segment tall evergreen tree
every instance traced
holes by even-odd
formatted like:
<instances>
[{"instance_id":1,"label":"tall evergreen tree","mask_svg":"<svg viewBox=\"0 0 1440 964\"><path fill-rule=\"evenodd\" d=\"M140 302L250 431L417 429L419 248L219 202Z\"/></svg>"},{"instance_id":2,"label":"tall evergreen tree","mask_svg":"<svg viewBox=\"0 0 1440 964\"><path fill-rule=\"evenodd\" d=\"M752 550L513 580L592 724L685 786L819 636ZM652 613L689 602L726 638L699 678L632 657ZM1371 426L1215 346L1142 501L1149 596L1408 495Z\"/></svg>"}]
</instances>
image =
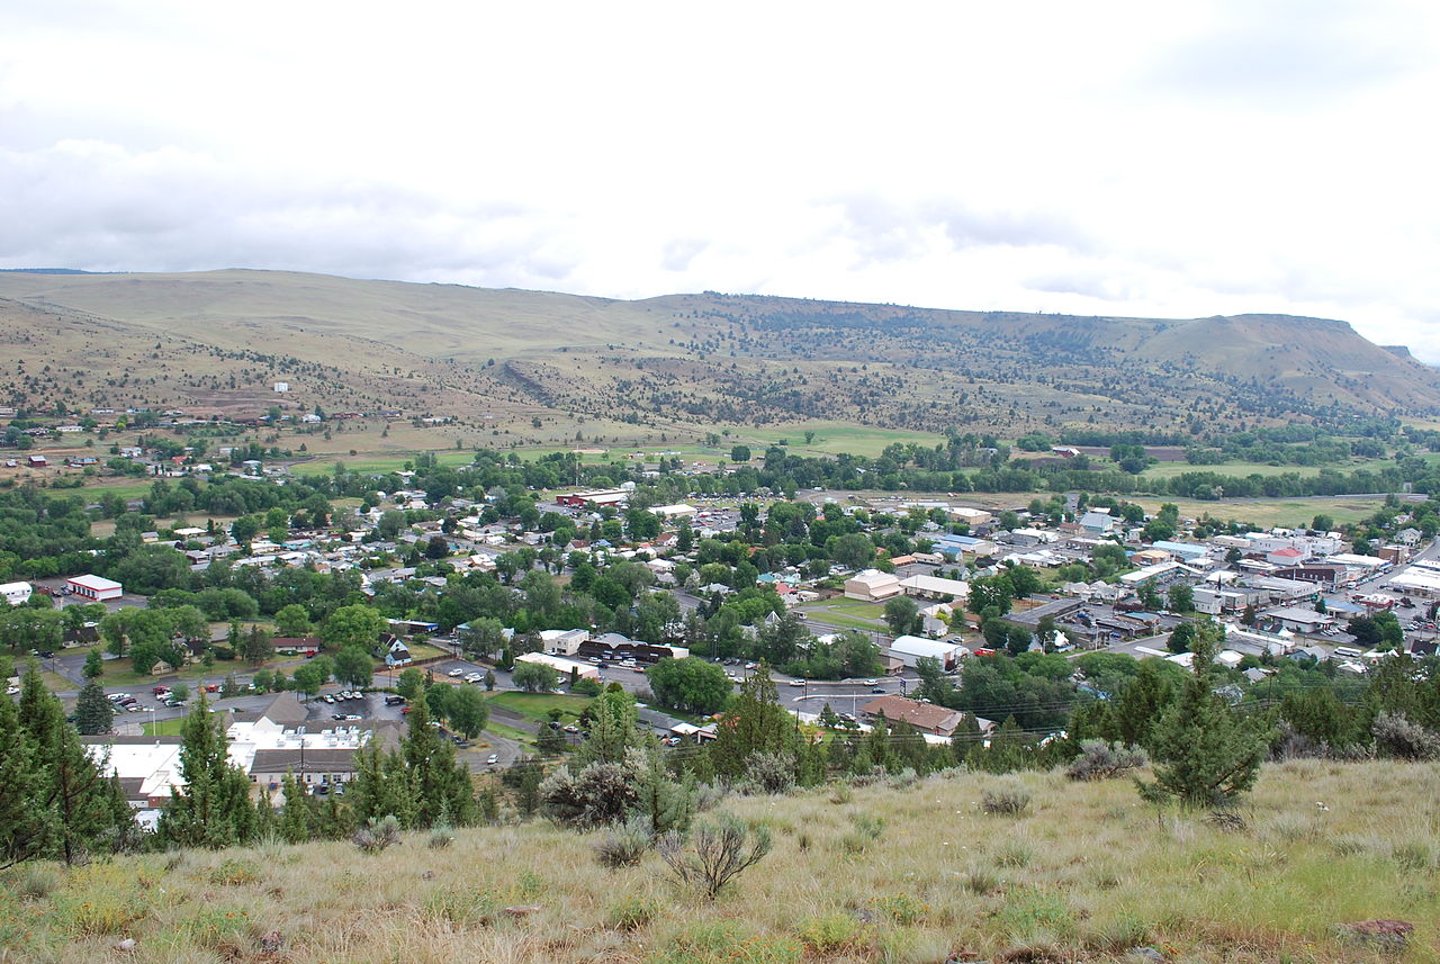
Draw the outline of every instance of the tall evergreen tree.
<instances>
[{"instance_id":1,"label":"tall evergreen tree","mask_svg":"<svg viewBox=\"0 0 1440 964\"><path fill-rule=\"evenodd\" d=\"M279 833L289 843L294 844L303 842L311 838L314 827L314 822L310 800L292 772L287 771L281 782L281 791L283 798L282 808L279 819Z\"/></svg>"},{"instance_id":2,"label":"tall evergreen tree","mask_svg":"<svg viewBox=\"0 0 1440 964\"><path fill-rule=\"evenodd\" d=\"M119 792L118 783L103 776L104 765L90 757L75 728L66 721L60 701L43 686L38 668L33 662L25 674L18 710L18 724L29 744L36 778L35 808L37 840L34 846L35 854L74 863L94 853L114 851L133 829L133 819Z\"/></svg>"},{"instance_id":3,"label":"tall evergreen tree","mask_svg":"<svg viewBox=\"0 0 1440 964\"><path fill-rule=\"evenodd\" d=\"M216 718L209 712L208 701L202 691L199 701L186 718L182 729L183 743L180 755L180 773L184 786L171 786L172 796L158 823L157 834L162 841L182 846L219 848L250 842L257 832L257 810L250 800L250 781L243 772L229 763L225 737Z\"/></svg>"},{"instance_id":4,"label":"tall evergreen tree","mask_svg":"<svg viewBox=\"0 0 1440 964\"><path fill-rule=\"evenodd\" d=\"M453 825L465 826L472 822L474 813L474 794L468 767L456 760L454 744L429 725L428 715L422 702L415 704L409 716L409 731L402 747L402 756L408 769L416 803L415 826L426 828L433 826L443 812Z\"/></svg>"},{"instance_id":5,"label":"tall evergreen tree","mask_svg":"<svg viewBox=\"0 0 1440 964\"><path fill-rule=\"evenodd\" d=\"M761 665L741 686L740 692L719 726L716 740L711 744L709 752L717 773L731 777L738 777L744 774L750 756L757 751L796 758L797 729L795 721L779 702L778 693L765 665Z\"/></svg>"},{"instance_id":6,"label":"tall evergreen tree","mask_svg":"<svg viewBox=\"0 0 1440 964\"><path fill-rule=\"evenodd\" d=\"M1185 807L1212 807L1229 805L1254 785L1264 752L1264 742L1249 722L1237 716L1227 702L1214 692L1212 659L1215 653L1218 631L1203 623L1194 647L1194 669L1151 733L1151 751L1155 764L1155 783L1139 785L1143 796L1152 799L1176 799Z\"/></svg>"},{"instance_id":7,"label":"tall evergreen tree","mask_svg":"<svg viewBox=\"0 0 1440 964\"><path fill-rule=\"evenodd\" d=\"M109 732L113 723L114 705L107 699L102 687L92 679L80 691L77 701L75 715L77 728L82 735L95 735Z\"/></svg>"},{"instance_id":8,"label":"tall evergreen tree","mask_svg":"<svg viewBox=\"0 0 1440 964\"><path fill-rule=\"evenodd\" d=\"M10 699L0 700L0 869L42 854L49 834L44 820L48 813L39 806L42 778L31 742L21 725L17 708Z\"/></svg>"}]
</instances>

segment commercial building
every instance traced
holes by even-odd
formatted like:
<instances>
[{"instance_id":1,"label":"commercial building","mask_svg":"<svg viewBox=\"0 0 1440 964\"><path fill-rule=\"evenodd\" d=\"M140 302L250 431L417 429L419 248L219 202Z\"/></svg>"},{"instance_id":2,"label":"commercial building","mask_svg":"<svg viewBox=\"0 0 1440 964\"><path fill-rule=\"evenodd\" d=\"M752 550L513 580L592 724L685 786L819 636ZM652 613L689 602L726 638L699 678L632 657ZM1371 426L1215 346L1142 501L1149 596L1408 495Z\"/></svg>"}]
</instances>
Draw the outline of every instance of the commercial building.
<instances>
[{"instance_id":1,"label":"commercial building","mask_svg":"<svg viewBox=\"0 0 1440 964\"><path fill-rule=\"evenodd\" d=\"M964 714L960 711L921 702L896 695L886 695L867 702L860 709L867 722L873 723L883 716L888 723L905 723L924 733L947 738L951 737L964 719Z\"/></svg>"},{"instance_id":2,"label":"commercial building","mask_svg":"<svg viewBox=\"0 0 1440 964\"><path fill-rule=\"evenodd\" d=\"M14 582L0 585L0 596L3 596L4 601L13 606L22 605L28 601L32 594L32 586L27 582Z\"/></svg>"},{"instance_id":3,"label":"commercial building","mask_svg":"<svg viewBox=\"0 0 1440 964\"><path fill-rule=\"evenodd\" d=\"M893 640L887 654L909 668L915 668L921 658L936 659L947 672L955 669L960 658L970 655L970 650L962 645L933 640L911 635L901 635Z\"/></svg>"},{"instance_id":4,"label":"commercial building","mask_svg":"<svg viewBox=\"0 0 1440 964\"><path fill-rule=\"evenodd\" d=\"M121 583L91 574L88 574L67 579L67 586L73 594L98 602L102 602L120 598L123 593L123 588Z\"/></svg>"},{"instance_id":5,"label":"commercial building","mask_svg":"<svg viewBox=\"0 0 1440 964\"><path fill-rule=\"evenodd\" d=\"M900 587L906 595L923 598L944 600L948 597L953 600L963 600L968 598L969 584L963 581L937 577L928 575L917 574L900 581Z\"/></svg>"},{"instance_id":6,"label":"commercial building","mask_svg":"<svg viewBox=\"0 0 1440 964\"><path fill-rule=\"evenodd\" d=\"M899 579L894 575L869 568L856 574L845 581L844 595L849 598L873 602L882 601L901 594L902 590Z\"/></svg>"},{"instance_id":7,"label":"commercial building","mask_svg":"<svg viewBox=\"0 0 1440 964\"><path fill-rule=\"evenodd\" d=\"M570 678L599 680L599 671L595 666L541 653L527 653L515 658L516 663L526 663L547 666L554 670L565 680Z\"/></svg>"}]
</instances>

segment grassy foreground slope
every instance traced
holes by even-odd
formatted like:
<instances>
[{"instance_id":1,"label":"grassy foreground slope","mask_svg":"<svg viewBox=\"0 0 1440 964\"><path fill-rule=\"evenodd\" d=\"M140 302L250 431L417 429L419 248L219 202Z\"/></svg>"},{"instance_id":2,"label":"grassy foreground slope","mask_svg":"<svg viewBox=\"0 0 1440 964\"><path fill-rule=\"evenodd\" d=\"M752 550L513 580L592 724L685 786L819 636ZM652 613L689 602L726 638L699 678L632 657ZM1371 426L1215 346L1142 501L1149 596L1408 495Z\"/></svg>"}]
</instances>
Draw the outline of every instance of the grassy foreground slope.
<instances>
[{"instance_id":1,"label":"grassy foreground slope","mask_svg":"<svg viewBox=\"0 0 1440 964\"><path fill-rule=\"evenodd\" d=\"M1019 776L1034 802L1020 818L984 814L977 803L1002 778L964 773L929 779L903 790L881 785L780 797L730 798L720 808L773 828L774 851L711 905L668 882L654 853L633 868L606 871L593 860L590 838L541 824L463 831L447 849L430 849L422 833L375 857L342 843L144 856L67 871L47 865L10 871L0 892L0 947L22 960L550 961L687 962L1021 960L1121 960L1133 946L1155 947L1169 959L1190 961L1379 960L1383 952L1342 942L1333 925L1375 918L1400 918L1416 925L1406 951L1383 959L1440 960L1440 815L1437 810L1440 770L1434 766L1301 761L1267 767L1242 814L1244 830L1217 830L1203 815L1162 814L1140 803L1129 781L1077 785L1054 773ZM124 937L136 942L127 954L112 949Z\"/></svg>"}]
</instances>

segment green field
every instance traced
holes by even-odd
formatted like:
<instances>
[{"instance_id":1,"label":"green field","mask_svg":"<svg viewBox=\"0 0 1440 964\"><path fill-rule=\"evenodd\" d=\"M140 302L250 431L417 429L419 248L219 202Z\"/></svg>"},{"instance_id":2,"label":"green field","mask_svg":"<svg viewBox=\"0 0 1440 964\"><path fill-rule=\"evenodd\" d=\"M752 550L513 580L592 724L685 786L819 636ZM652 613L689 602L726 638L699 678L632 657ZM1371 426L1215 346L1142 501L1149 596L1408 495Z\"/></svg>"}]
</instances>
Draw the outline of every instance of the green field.
<instances>
[{"instance_id":1,"label":"green field","mask_svg":"<svg viewBox=\"0 0 1440 964\"><path fill-rule=\"evenodd\" d=\"M1141 505L1149 512L1157 512L1162 503L1170 502L1178 506L1182 518L1199 518L1204 515L1221 520L1248 522L1265 528L1277 526L1288 527L1308 526L1316 514L1330 515L1337 524L1357 522L1371 515L1383 506L1383 497L1354 497L1343 496L1285 499L1260 499L1216 501L1197 501L1142 497L1135 497L1130 500Z\"/></svg>"},{"instance_id":2,"label":"green field","mask_svg":"<svg viewBox=\"0 0 1440 964\"><path fill-rule=\"evenodd\" d=\"M945 442L944 436L938 434L878 428L841 422L813 421L766 427L762 429L732 427L729 444L751 444L753 456L763 457L763 449L755 450L754 441L765 447L784 439L792 453L806 456L847 454L877 458L888 445L912 443L929 447ZM815 431L814 441L806 444L805 431ZM722 447L722 452L728 456L728 444Z\"/></svg>"},{"instance_id":3,"label":"green field","mask_svg":"<svg viewBox=\"0 0 1440 964\"><path fill-rule=\"evenodd\" d=\"M561 710L562 718L577 719L593 700L589 697L557 694L533 694L514 691L496 692L489 697L492 704L506 709L542 723L548 722L550 718L550 710L555 709Z\"/></svg>"},{"instance_id":4,"label":"green field","mask_svg":"<svg viewBox=\"0 0 1440 964\"><path fill-rule=\"evenodd\" d=\"M1169 462L1150 466L1140 475L1140 479L1169 479L1190 472L1204 472L1208 471L1227 476L1244 477L1255 475L1266 477L1294 474L1301 477L1312 477L1320 474L1321 466L1296 466L1249 462L1235 462L1216 465L1194 465L1184 462ZM1368 463L1362 461L1354 461L1326 467L1348 472Z\"/></svg>"},{"instance_id":5,"label":"green field","mask_svg":"<svg viewBox=\"0 0 1440 964\"><path fill-rule=\"evenodd\" d=\"M144 736L173 736L180 735L185 721L184 717L151 723L142 724L142 731Z\"/></svg>"},{"instance_id":6,"label":"green field","mask_svg":"<svg viewBox=\"0 0 1440 964\"><path fill-rule=\"evenodd\" d=\"M796 608L811 617L830 624L868 631L886 628L883 618L883 605L841 597L835 597L830 599L802 605Z\"/></svg>"}]
</instances>

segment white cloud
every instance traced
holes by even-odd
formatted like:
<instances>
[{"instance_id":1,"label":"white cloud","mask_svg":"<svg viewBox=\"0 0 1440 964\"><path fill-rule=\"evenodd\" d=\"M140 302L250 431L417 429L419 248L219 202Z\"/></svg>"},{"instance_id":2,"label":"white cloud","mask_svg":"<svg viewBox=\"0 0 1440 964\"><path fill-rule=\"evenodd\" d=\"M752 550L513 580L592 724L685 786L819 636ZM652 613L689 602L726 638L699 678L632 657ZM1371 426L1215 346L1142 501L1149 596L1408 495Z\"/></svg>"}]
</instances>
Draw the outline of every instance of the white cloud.
<instances>
[{"instance_id":1,"label":"white cloud","mask_svg":"<svg viewBox=\"0 0 1440 964\"><path fill-rule=\"evenodd\" d=\"M259 2L237 11L195 4L67 1L17 10L0 39L0 265L152 270L265 266L373 277L548 288L622 297L711 289L975 308L1185 316L1279 310L1343 318L1380 343L1408 342L1422 357L1440 362L1439 194L1431 188L1435 138L1428 123L1437 84L1436 13L1420 2L1187 5L1042 3L993 9L938 3L885 8L849 3L725 6L488 5Z\"/></svg>"}]
</instances>

